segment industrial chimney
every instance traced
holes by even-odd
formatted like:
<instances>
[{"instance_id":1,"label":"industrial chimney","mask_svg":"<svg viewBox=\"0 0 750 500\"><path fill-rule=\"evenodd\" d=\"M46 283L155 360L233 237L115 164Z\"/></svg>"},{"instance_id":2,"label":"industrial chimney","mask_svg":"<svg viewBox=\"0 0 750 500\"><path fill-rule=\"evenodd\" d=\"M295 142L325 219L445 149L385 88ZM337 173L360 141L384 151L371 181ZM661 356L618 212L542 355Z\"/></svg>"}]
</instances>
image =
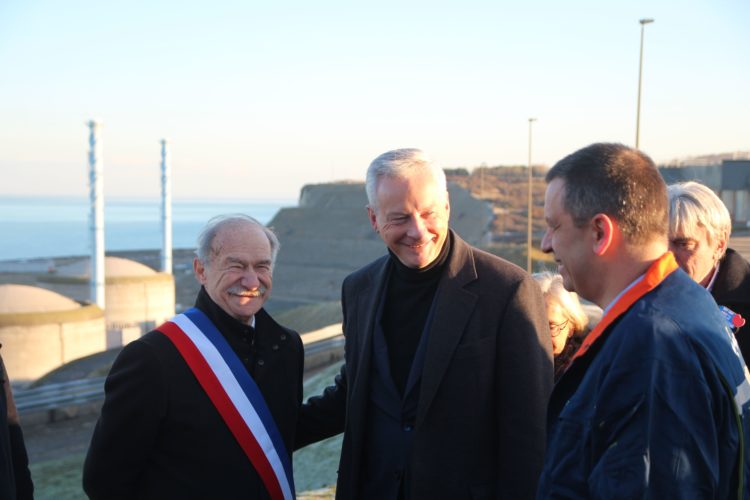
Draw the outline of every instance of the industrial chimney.
<instances>
[{"instance_id":1,"label":"industrial chimney","mask_svg":"<svg viewBox=\"0 0 750 500\"><path fill-rule=\"evenodd\" d=\"M171 159L168 147L168 141L162 138L161 143L161 185L162 203L161 208L162 230L161 272L172 274L172 209L171 205L172 201L171 174Z\"/></svg>"},{"instance_id":2,"label":"industrial chimney","mask_svg":"<svg viewBox=\"0 0 750 500\"><path fill-rule=\"evenodd\" d=\"M104 238L104 211L103 188L103 164L101 152L101 142L98 136L101 124L91 119L88 123L89 131L89 170L90 210L89 219L91 256L90 261L90 300L104 310L105 306L105 280L104 271L105 267Z\"/></svg>"}]
</instances>

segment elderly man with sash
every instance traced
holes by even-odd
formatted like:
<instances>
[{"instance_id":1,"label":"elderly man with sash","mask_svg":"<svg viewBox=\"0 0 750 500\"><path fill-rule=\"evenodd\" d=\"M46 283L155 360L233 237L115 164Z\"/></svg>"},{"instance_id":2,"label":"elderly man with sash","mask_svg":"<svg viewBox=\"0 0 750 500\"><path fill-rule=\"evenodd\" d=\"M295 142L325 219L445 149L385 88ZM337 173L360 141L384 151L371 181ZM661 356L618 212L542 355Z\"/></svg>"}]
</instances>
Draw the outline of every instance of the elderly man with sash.
<instances>
[{"instance_id":1,"label":"elderly man with sash","mask_svg":"<svg viewBox=\"0 0 750 500\"><path fill-rule=\"evenodd\" d=\"M750 375L741 357L733 334L712 297L679 268L673 254L668 251L667 188L652 160L640 151L617 144L593 144L562 159L548 172L544 211L548 228L542 241L542 250L553 253L565 287L603 308L603 318L588 335L553 390L549 406L548 447L537 498L655 498L748 498L750 417Z\"/></svg>"},{"instance_id":2,"label":"elderly man with sash","mask_svg":"<svg viewBox=\"0 0 750 500\"><path fill-rule=\"evenodd\" d=\"M298 334L277 324L262 307L271 292L273 264L279 247L275 234L254 219L240 214L211 219L199 238L194 270L201 287L195 306L125 347L115 362L105 384L106 397L85 463L83 478L84 489L91 498L114 499L216 498L291 499L295 497L290 457L302 394L303 347Z\"/></svg>"}]
</instances>

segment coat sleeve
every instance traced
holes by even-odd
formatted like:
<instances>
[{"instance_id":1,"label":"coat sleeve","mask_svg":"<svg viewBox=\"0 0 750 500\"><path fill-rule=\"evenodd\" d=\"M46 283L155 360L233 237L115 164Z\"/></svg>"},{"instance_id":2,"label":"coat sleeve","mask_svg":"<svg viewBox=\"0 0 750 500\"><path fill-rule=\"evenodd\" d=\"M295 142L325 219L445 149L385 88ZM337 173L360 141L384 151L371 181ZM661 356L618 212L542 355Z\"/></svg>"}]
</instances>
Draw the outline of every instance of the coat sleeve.
<instances>
[{"instance_id":1,"label":"coat sleeve","mask_svg":"<svg viewBox=\"0 0 750 500\"><path fill-rule=\"evenodd\" d=\"M497 376L498 398L498 444L499 470L497 488L498 498L533 498L543 465L546 440L546 416L547 406L553 383L553 367L551 341L543 298L539 287L527 274L519 283L506 308L499 331Z\"/></svg>"},{"instance_id":2,"label":"coat sleeve","mask_svg":"<svg viewBox=\"0 0 750 500\"><path fill-rule=\"evenodd\" d=\"M33 499L34 487L29 468L28 457L24 441L21 425L9 424L9 432L13 466L16 488L16 496L17 500L22 500Z\"/></svg>"},{"instance_id":3,"label":"coat sleeve","mask_svg":"<svg viewBox=\"0 0 750 500\"><path fill-rule=\"evenodd\" d=\"M105 382L105 398L100 417L96 425L85 461L83 472L83 489L92 499L103 498L134 498L134 492L144 471L148 467L149 457L154 446L166 406L166 385L161 364L151 346L141 341L135 341L125 347L116 360Z\"/></svg>"},{"instance_id":4,"label":"coat sleeve","mask_svg":"<svg viewBox=\"0 0 750 500\"><path fill-rule=\"evenodd\" d=\"M341 433L344 429L346 409L346 365L343 365L339 374L335 377L333 385L326 388L321 395L309 398L307 402L302 405L298 422L295 447L297 449Z\"/></svg>"},{"instance_id":5,"label":"coat sleeve","mask_svg":"<svg viewBox=\"0 0 750 500\"><path fill-rule=\"evenodd\" d=\"M20 500L33 499L33 494L34 488L30 472L27 452L20 423L20 419L16 407L10 382L2 357L0 355L0 371L7 410L8 433L10 453L10 459L12 466L16 492L16 499Z\"/></svg>"},{"instance_id":6,"label":"coat sleeve","mask_svg":"<svg viewBox=\"0 0 750 500\"><path fill-rule=\"evenodd\" d=\"M321 395L311 397L301 408L296 433L295 450L344 432L347 408L347 367L346 362L342 366L339 374L335 377L332 385L327 387ZM345 359L349 359L348 354L350 346L351 336L348 331L346 291L348 280L345 280L342 290L342 298L343 332L347 341L345 347L347 355Z\"/></svg>"}]
</instances>

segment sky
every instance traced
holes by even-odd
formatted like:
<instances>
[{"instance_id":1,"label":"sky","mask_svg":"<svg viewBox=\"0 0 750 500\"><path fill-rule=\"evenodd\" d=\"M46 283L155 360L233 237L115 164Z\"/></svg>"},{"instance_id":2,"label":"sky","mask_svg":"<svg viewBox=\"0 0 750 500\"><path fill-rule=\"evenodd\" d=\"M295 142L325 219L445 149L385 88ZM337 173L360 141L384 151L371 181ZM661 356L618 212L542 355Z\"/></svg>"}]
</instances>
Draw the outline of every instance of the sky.
<instances>
[{"instance_id":1,"label":"sky","mask_svg":"<svg viewBox=\"0 0 750 500\"><path fill-rule=\"evenodd\" d=\"M645 28L642 87L640 147L658 162L704 154L750 150L750 3L746 0L647 0L388 1L162 1L0 0L0 195L86 195L88 191L88 119L100 120L105 196L158 197L160 139L171 142L174 198L296 198L303 184L362 179L371 160L384 151L404 147L419 147L444 167L527 164L529 148L529 118L537 118L532 127L532 163L549 165L591 142L611 141L634 145L635 135L641 18L654 18Z\"/></svg>"}]
</instances>

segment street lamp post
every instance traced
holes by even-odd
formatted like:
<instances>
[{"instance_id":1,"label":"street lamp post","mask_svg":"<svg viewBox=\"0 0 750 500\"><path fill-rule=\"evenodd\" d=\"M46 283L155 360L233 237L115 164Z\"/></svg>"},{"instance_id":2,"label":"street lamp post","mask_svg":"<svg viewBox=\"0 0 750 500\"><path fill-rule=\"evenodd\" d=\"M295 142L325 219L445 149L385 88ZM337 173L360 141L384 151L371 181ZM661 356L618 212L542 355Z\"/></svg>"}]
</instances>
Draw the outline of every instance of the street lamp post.
<instances>
[{"instance_id":1,"label":"street lamp post","mask_svg":"<svg viewBox=\"0 0 750 500\"><path fill-rule=\"evenodd\" d=\"M537 118L529 118L528 121L528 196L527 219L527 270L530 274L532 271L532 193L532 184L533 180L531 159L532 147L532 124Z\"/></svg>"},{"instance_id":2,"label":"street lamp post","mask_svg":"<svg viewBox=\"0 0 750 500\"><path fill-rule=\"evenodd\" d=\"M644 29L645 25L654 22L654 19L644 18L639 20L641 26L640 49L639 67L638 86L637 108L636 129L635 148L639 149L639 136L640 116L642 72L643 54Z\"/></svg>"}]
</instances>

